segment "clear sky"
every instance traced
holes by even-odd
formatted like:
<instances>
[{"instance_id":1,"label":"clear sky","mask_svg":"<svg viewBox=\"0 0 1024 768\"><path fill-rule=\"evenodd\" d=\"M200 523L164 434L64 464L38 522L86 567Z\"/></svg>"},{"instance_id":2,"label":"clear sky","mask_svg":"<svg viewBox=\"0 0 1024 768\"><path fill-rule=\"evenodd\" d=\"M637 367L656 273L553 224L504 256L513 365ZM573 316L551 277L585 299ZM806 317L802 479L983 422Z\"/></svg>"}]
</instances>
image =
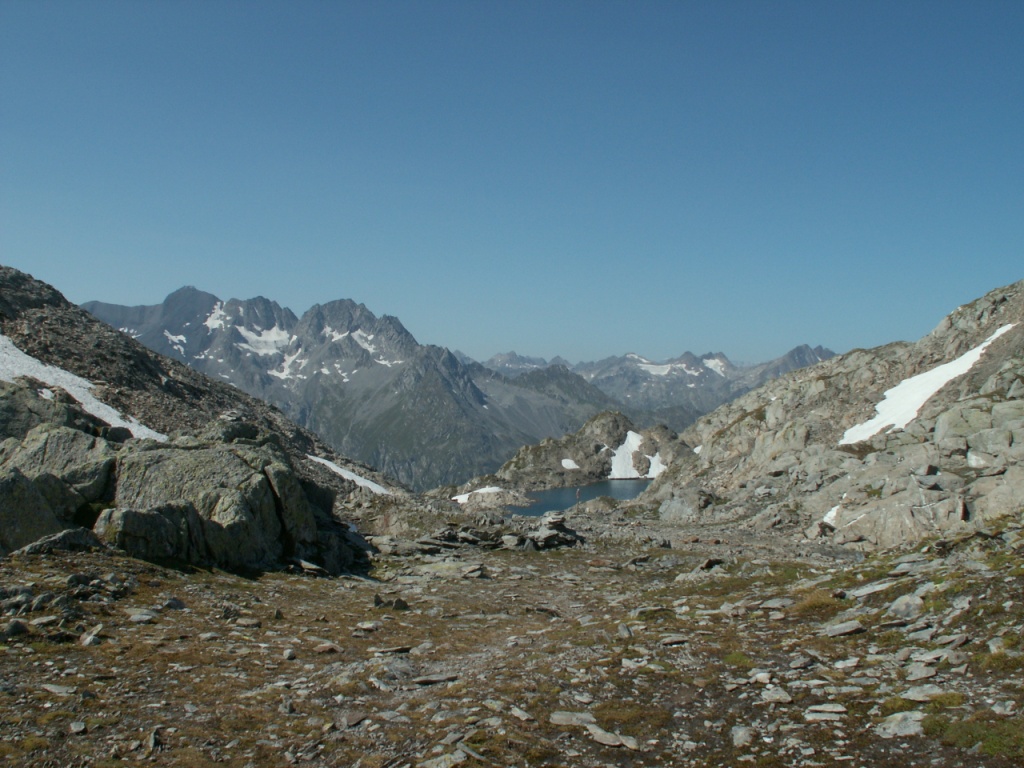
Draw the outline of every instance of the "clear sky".
<instances>
[{"instance_id":1,"label":"clear sky","mask_svg":"<svg viewBox=\"0 0 1024 768\"><path fill-rule=\"evenodd\" d=\"M438 2L0 0L0 260L54 284L71 300L151 305L187 283L229 299L266 295L300 314L314 303L350 297L378 314L397 315L421 343L441 344L481 359L503 350L581 362L632 351L660 361L684 352L722 351L735 361L765 361L803 342L844 350L921 337L956 306L1024 276L1024 1L857 0L826 2L541 0Z\"/></svg>"}]
</instances>

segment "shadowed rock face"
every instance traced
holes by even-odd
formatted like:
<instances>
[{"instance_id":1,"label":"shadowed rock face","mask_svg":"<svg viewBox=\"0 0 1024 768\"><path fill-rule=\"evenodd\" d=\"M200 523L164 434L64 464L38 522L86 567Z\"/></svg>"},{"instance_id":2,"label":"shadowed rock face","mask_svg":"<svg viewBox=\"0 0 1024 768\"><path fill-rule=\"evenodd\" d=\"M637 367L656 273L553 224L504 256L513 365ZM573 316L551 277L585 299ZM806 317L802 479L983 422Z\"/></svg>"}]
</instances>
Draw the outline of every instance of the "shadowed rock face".
<instances>
[{"instance_id":1,"label":"shadowed rock face","mask_svg":"<svg viewBox=\"0 0 1024 768\"><path fill-rule=\"evenodd\" d=\"M778 529L798 537L822 538L854 548L885 548L976 525L1020 509L1024 495L1024 289L1024 282L997 290L949 315L932 333L915 343L897 343L871 350L857 350L785 376L708 414L680 436L688 445L699 446L699 454L684 455L645 493L644 502L659 504L663 514L694 520L732 520L739 526L763 530ZM1006 326L1013 326L993 340L967 372L952 378L922 405L915 418L899 430L883 424L878 433L859 443L841 444L846 430L870 420L886 392L900 383L952 361L980 346Z\"/></svg>"},{"instance_id":2,"label":"shadowed rock face","mask_svg":"<svg viewBox=\"0 0 1024 768\"><path fill-rule=\"evenodd\" d=\"M29 478L16 469L10 469L0 473L0 556L31 543L45 536L58 532L64 527L40 490Z\"/></svg>"}]
</instances>

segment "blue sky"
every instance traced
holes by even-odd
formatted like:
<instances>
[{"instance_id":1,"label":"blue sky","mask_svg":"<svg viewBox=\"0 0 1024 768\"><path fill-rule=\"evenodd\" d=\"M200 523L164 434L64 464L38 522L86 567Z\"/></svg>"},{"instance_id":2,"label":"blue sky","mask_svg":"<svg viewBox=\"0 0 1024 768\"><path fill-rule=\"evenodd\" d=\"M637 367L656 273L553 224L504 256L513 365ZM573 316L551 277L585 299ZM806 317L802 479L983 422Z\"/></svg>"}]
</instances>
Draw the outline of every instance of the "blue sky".
<instances>
[{"instance_id":1,"label":"blue sky","mask_svg":"<svg viewBox=\"0 0 1024 768\"><path fill-rule=\"evenodd\" d=\"M661 360L684 352L720 351L737 361L765 361L804 341L842 351L922 336L955 307L1024 274L1024 2L730 2L528 2L246 2L173 0L140 2L0 0L0 260L56 285L71 300L151 305L186 283L227 298L270 297L300 313L315 303L349 297L400 319L421 342L449 346L481 359L502 351L589 361L630 351Z\"/></svg>"}]
</instances>

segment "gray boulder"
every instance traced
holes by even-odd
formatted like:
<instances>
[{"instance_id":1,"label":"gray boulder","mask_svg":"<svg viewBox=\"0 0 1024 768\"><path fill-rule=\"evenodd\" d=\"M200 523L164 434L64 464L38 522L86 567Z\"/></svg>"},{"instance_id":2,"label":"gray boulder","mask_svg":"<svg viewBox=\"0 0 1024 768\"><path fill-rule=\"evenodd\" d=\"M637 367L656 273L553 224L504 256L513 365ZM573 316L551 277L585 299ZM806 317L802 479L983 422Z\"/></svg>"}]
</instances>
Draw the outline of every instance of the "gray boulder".
<instances>
[{"instance_id":1,"label":"gray boulder","mask_svg":"<svg viewBox=\"0 0 1024 768\"><path fill-rule=\"evenodd\" d=\"M974 406L967 404L958 404L938 415L934 429L934 441L938 442L948 438L957 437L965 438L980 431L992 428L993 424L990 408Z\"/></svg>"},{"instance_id":2,"label":"gray boulder","mask_svg":"<svg viewBox=\"0 0 1024 768\"><path fill-rule=\"evenodd\" d=\"M59 532L65 527L54 513L49 504L32 481L17 469L7 469L0 472L0 555L4 555L31 543L45 536Z\"/></svg>"},{"instance_id":3,"label":"gray boulder","mask_svg":"<svg viewBox=\"0 0 1024 768\"><path fill-rule=\"evenodd\" d=\"M17 445L8 440L0 457L0 461L4 466L17 468L30 478L45 473L59 478L89 502L100 500L107 490L116 455L106 440L69 427L49 424L43 424L31 429Z\"/></svg>"},{"instance_id":4,"label":"gray boulder","mask_svg":"<svg viewBox=\"0 0 1024 768\"><path fill-rule=\"evenodd\" d=\"M116 509L102 518L104 528L101 537L141 557L170 557L214 563L229 568L264 568L289 558L318 560L328 553L333 564L344 561L348 542L340 527L325 519L321 525L302 485L283 453L271 445L214 444L185 450L173 446L125 451L117 463Z\"/></svg>"},{"instance_id":5,"label":"gray boulder","mask_svg":"<svg viewBox=\"0 0 1024 768\"><path fill-rule=\"evenodd\" d=\"M50 554L56 551L86 551L103 548L103 543L92 530L80 527L66 529L54 534L48 535L32 543L17 550L11 554L31 555Z\"/></svg>"},{"instance_id":6,"label":"gray boulder","mask_svg":"<svg viewBox=\"0 0 1024 768\"><path fill-rule=\"evenodd\" d=\"M44 473L31 478L34 485L47 502L54 513L63 523L72 524L91 524L88 513L90 503L70 486L54 475Z\"/></svg>"},{"instance_id":7,"label":"gray boulder","mask_svg":"<svg viewBox=\"0 0 1024 768\"><path fill-rule=\"evenodd\" d=\"M127 552L149 558L148 550L170 534L170 528L158 519L166 516L153 511L171 503L191 505L199 517L205 549L214 562L229 568L265 567L279 559L283 553L280 540L282 527L278 517L273 492L260 464L269 462L269 456L262 463L253 449L230 446L212 446L194 450L159 449L131 452L119 459L116 506L134 511L133 515L114 517L108 525L143 526L145 536L124 535ZM132 548L136 538L149 543ZM136 515L157 515L144 518L141 524ZM102 537L109 541L114 534L106 533Z\"/></svg>"},{"instance_id":8,"label":"gray boulder","mask_svg":"<svg viewBox=\"0 0 1024 768\"><path fill-rule=\"evenodd\" d=\"M32 429L42 424L66 426L99 434L106 425L86 412L69 396L61 390L55 390L30 379L20 379L18 383L0 381L0 438L14 438L20 441ZM44 397L39 393L44 391L53 393Z\"/></svg>"},{"instance_id":9,"label":"gray boulder","mask_svg":"<svg viewBox=\"0 0 1024 768\"><path fill-rule=\"evenodd\" d=\"M204 524L193 506L187 503L169 503L152 509L140 510L117 508L105 510L97 520L94 531L99 540L106 544L123 550L136 557L149 560L177 560L198 564L209 564L217 562L208 552L204 538ZM245 563L225 563L230 564L244 565Z\"/></svg>"}]
</instances>

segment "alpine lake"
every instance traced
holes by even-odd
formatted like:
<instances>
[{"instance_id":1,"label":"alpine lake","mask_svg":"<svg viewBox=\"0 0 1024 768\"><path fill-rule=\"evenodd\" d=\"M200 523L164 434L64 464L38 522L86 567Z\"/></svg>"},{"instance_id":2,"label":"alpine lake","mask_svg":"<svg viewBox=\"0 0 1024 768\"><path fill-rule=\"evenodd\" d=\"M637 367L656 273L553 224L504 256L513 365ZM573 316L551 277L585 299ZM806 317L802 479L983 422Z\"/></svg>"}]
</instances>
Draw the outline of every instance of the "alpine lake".
<instances>
[{"instance_id":1,"label":"alpine lake","mask_svg":"<svg viewBox=\"0 0 1024 768\"><path fill-rule=\"evenodd\" d=\"M535 491L525 494L535 502L527 507L510 507L506 508L509 513L527 516L540 516L550 511L559 511L568 509L579 503L602 497L608 497L621 501L632 500L649 486L651 479L613 479L582 486L576 486Z\"/></svg>"}]
</instances>

